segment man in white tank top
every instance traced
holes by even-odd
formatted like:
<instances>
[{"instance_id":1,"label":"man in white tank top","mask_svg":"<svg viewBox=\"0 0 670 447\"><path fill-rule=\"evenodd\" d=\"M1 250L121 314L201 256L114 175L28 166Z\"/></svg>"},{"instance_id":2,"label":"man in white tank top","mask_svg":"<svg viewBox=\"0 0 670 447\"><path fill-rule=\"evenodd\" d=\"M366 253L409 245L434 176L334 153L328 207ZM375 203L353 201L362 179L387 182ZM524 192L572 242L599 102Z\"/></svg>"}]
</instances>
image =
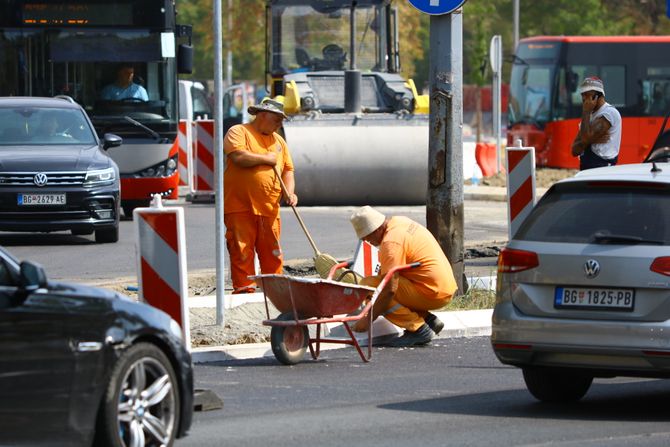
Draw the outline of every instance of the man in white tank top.
<instances>
[{"instance_id":1,"label":"man in white tank top","mask_svg":"<svg viewBox=\"0 0 670 447\"><path fill-rule=\"evenodd\" d=\"M616 165L618 159L621 137L621 117L617 109L605 101L605 94L602 80L596 77L587 77L580 86L579 91L582 97L583 107L582 116L578 133L572 145L572 155L580 157L580 170Z\"/></svg>"}]
</instances>

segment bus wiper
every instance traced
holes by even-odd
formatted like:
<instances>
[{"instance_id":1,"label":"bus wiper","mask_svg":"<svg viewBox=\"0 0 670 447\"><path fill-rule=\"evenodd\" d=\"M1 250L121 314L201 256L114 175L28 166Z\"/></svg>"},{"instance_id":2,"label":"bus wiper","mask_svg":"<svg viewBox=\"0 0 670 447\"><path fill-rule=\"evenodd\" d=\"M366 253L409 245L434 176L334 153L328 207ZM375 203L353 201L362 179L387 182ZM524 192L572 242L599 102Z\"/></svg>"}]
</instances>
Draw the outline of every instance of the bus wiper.
<instances>
[{"instance_id":1,"label":"bus wiper","mask_svg":"<svg viewBox=\"0 0 670 447\"><path fill-rule=\"evenodd\" d=\"M515 54L512 55L508 57L513 64L517 64L529 66L530 64L520 57Z\"/></svg>"},{"instance_id":2,"label":"bus wiper","mask_svg":"<svg viewBox=\"0 0 670 447\"><path fill-rule=\"evenodd\" d=\"M624 244L622 243L640 244L663 245L664 243L663 241L655 240L649 240L638 236L626 235L611 234L600 232L596 232L593 236L593 242L600 243Z\"/></svg>"},{"instance_id":3,"label":"bus wiper","mask_svg":"<svg viewBox=\"0 0 670 447\"><path fill-rule=\"evenodd\" d=\"M162 143L168 142L167 139L162 138L157 132L147 126L132 118L128 116L127 116L122 117L127 121L136 126L139 127L144 130L154 138L157 142Z\"/></svg>"}]
</instances>

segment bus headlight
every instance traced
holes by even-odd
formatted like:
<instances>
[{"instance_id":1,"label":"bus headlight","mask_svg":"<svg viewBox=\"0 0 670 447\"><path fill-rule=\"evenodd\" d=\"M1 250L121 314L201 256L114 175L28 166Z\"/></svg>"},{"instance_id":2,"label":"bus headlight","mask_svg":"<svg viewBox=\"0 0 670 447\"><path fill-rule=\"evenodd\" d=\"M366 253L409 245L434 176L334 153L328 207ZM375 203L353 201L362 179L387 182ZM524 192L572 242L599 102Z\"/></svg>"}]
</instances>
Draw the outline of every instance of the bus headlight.
<instances>
[{"instance_id":1,"label":"bus headlight","mask_svg":"<svg viewBox=\"0 0 670 447\"><path fill-rule=\"evenodd\" d=\"M114 168L107 168L107 169L87 171L86 176L84 182L84 186L94 186L101 185L112 184L116 178L116 176Z\"/></svg>"},{"instance_id":2,"label":"bus headlight","mask_svg":"<svg viewBox=\"0 0 670 447\"><path fill-rule=\"evenodd\" d=\"M177 154L165 161L145 169L139 172L136 176L141 177L168 177L172 176L175 172L177 167L177 159L178 155Z\"/></svg>"}]
</instances>

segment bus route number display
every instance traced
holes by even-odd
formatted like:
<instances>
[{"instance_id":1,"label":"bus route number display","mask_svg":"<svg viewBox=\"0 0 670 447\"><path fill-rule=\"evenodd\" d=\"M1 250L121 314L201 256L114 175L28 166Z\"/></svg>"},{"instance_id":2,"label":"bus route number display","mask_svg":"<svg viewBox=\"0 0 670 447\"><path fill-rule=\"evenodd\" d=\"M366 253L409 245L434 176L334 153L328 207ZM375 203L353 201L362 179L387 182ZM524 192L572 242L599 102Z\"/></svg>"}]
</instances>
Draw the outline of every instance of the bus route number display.
<instances>
[{"instance_id":1,"label":"bus route number display","mask_svg":"<svg viewBox=\"0 0 670 447\"><path fill-rule=\"evenodd\" d=\"M23 3L22 8L22 24L27 25L58 26L96 26L133 25L133 8L131 3L116 2L112 4L60 3L45 3L35 2L33 3Z\"/></svg>"}]
</instances>

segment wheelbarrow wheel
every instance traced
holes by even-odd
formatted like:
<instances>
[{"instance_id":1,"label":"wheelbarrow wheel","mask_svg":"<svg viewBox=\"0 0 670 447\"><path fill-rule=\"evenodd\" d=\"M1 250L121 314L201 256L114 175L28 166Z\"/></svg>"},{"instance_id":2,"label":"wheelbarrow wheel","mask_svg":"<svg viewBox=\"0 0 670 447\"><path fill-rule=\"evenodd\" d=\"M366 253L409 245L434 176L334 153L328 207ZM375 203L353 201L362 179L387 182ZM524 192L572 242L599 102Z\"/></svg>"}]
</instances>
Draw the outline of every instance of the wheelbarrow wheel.
<instances>
[{"instance_id":1,"label":"wheelbarrow wheel","mask_svg":"<svg viewBox=\"0 0 670 447\"><path fill-rule=\"evenodd\" d=\"M309 339L309 332L307 326L273 326L271 329L271 344L272 350L277 360L283 364L288 365L292 365L296 364L302 360L308 345ZM294 320L293 313L282 313L277 318L278 321L290 321Z\"/></svg>"}]
</instances>

